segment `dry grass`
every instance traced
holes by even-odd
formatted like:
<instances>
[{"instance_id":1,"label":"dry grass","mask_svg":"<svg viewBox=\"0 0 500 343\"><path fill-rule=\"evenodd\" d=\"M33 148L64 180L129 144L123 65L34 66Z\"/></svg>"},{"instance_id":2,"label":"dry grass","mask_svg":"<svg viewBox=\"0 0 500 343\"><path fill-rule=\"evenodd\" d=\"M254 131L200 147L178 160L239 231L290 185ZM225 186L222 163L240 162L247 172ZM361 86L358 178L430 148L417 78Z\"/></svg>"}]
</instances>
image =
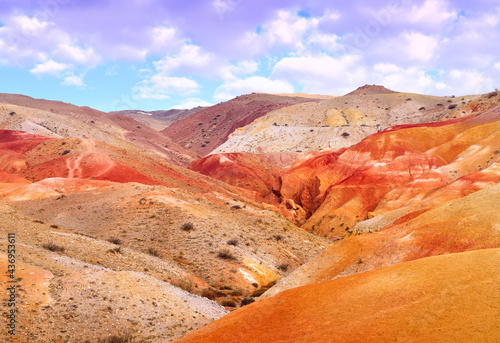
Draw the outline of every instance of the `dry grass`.
<instances>
[{"instance_id":1,"label":"dry grass","mask_svg":"<svg viewBox=\"0 0 500 343\"><path fill-rule=\"evenodd\" d=\"M236 259L232 252L229 249L225 248L221 248L217 253L217 257L221 258L222 259L231 260L235 260Z\"/></svg>"},{"instance_id":2,"label":"dry grass","mask_svg":"<svg viewBox=\"0 0 500 343\"><path fill-rule=\"evenodd\" d=\"M108 252L116 254L119 253L121 254L122 253L121 248L122 247L116 247L112 249L107 250L109 251Z\"/></svg>"},{"instance_id":3,"label":"dry grass","mask_svg":"<svg viewBox=\"0 0 500 343\"><path fill-rule=\"evenodd\" d=\"M277 269L283 272L289 271L288 270L290 266L288 263L281 263L281 264L277 266Z\"/></svg>"},{"instance_id":4,"label":"dry grass","mask_svg":"<svg viewBox=\"0 0 500 343\"><path fill-rule=\"evenodd\" d=\"M191 222L186 222L188 223L184 223L181 227L181 230L188 232L193 231L194 229L194 224Z\"/></svg>"},{"instance_id":5,"label":"dry grass","mask_svg":"<svg viewBox=\"0 0 500 343\"><path fill-rule=\"evenodd\" d=\"M160 257L161 254L160 253L158 250L152 247L149 247L147 251L147 253L155 257Z\"/></svg>"},{"instance_id":6,"label":"dry grass","mask_svg":"<svg viewBox=\"0 0 500 343\"><path fill-rule=\"evenodd\" d=\"M132 335L132 334L127 332L122 334L117 335L113 335L107 338L102 338L98 340L98 343L132 343L137 342L133 336Z\"/></svg>"},{"instance_id":7,"label":"dry grass","mask_svg":"<svg viewBox=\"0 0 500 343\"><path fill-rule=\"evenodd\" d=\"M228 246L229 245L236 246L238 245L238 240L236 239L231 239L227 241Z\"/></svg>"},{"instance_id":8,"label":"dry grass","mask_svg":"<svg viewBox=\"0 0 500 343\"><path fill-rule=\"evenodd\" d=\"M121 245L122 243L122 241L118 238L111 237L113 238L108 238L107 241L116 245Z\"/></svg>"},{"instance_id":9,"label":"dry grass","mask_svg":"<svg viewBox=\"0 0 500 343\"><path fill-rule=\"evenodd\" d=\"M188 279L180 278L176 278L168 282L173 286L175 286L184 290L192 294L195 289L195 286L192 280Z\"/></svg>"},{"instance_id":10,"label":"dry grass","mask_svg":"<svg viewBox=\"0 0 500 343\"><path fill-rule=\"evenodd\" d=\"M55 252L61 252L65 251L65 248L57 245L51 242L50 243L46 243L42 245L43 248L50 251Z\"/></svg>"}]
</instances>

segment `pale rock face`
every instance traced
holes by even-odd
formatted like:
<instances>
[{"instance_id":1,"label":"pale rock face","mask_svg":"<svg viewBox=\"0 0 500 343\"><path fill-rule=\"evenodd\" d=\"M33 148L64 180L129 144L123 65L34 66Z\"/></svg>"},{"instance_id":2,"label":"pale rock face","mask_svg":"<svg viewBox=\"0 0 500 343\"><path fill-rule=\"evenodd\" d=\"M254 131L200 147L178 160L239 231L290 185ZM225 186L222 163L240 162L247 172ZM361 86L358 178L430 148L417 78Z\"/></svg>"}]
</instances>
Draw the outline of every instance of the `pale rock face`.
<instances>
[{"instance_id":1,"label":"pale rock face","mask_svg":"<svg viewBox=\"0 0 500 343\"><path fill-rule=\"evenodd\" d=\"M290 152L302 152L334 150L351 146L370 135L396 125L407 125L439 121L463 116L472 113L472 109L463 109L468 101L477 100L478 96L470 96L463 99L453 99L453 105L457 107L449 108L448 99L414 94L395 93L389 94L375 94L369 93L365 95L350 95L332 98L316 102L303 103L282 108L268 113L244 127L238 129L230 135L228 140L209 154L236 152L259 153Z\"/></svg>"}]
</instances>

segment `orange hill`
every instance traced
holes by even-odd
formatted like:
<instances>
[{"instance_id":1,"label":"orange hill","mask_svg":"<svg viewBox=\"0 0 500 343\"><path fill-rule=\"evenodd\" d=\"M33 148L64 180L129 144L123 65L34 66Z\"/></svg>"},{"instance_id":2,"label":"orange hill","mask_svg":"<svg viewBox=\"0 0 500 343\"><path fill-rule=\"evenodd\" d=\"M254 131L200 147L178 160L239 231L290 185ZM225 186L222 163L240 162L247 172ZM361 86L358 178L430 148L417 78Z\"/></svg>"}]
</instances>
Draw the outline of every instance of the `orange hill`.
<instances>
[{"instance_id":1,"label":"orange hill","mask_svg":"<svg viewBox=\"0 0 500 343\"><path fill-rule=\"evenodd\" d=\"M182 343L244 342L249 343L274 342L278 343L307 342L387 342L391 341L414 342L495 342L500 335L500 327L498 323L498 301L500 297L500 267L498 263L500 256L500 249L491 249L422 259L348 277L293 289L242 308L176 341Z\"/></svg>"}]
</instances>

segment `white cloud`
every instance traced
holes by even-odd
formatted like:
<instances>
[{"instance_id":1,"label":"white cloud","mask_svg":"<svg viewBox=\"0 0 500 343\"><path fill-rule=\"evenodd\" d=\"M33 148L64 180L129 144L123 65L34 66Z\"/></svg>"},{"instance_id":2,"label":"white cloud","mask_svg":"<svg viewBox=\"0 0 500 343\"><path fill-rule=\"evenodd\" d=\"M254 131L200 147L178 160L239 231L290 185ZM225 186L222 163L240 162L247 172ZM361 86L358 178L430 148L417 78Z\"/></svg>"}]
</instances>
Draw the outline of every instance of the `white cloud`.
<instances>
[{"instance_id":1,"label":"white cloud","mask_svg":"<svg viewBox=\"0 0 500 343\"><path fill-rule=\"evenodd\" d=\"M500 62L498 62L494 64L494 68L500 71Z\"/></svg>"},{"instance_id":2,"label":"white cloud","mask_svg":"<svg viewBox=\"0 0 500 343\"><path fill-rule=\"evenodd\" d=\"M93 48L89 47L83 48L71 44L65 43L61 43L55 50L53 54L56 57L60 60L65 61L71 62L82 65L88 67L93 67L100 63L101 57L95 52Z\"/></svg>"},{"instance_id":3,"label":"white cloud","mask_svg":"<svg viewBox=\"0 0 500 343\"><path fill-rule=\"evenodd\" d=\"M135 86L134 89L135 97L143 99L168 99L172 94L185 96L196 92L199 88L199 84L195 81L191 79L183 77L177 77L156 75L147 80L142 81Z\"/></svg>"},{"instance_id":4,"label":"white cloud","mask_svg":"<svg viewBox=\"0 0 500 343\"><path fill-rule=\"evenodd\" d=\"M401 45L402 45L407 57L411 60L415 60L424 62L428 61L434 57L438 46L438 40L434 37L428 36L421 33L415 32L408 33L404 33L402 36L403 41Z\"/></svg>"},{"instance_id":5,"label":"white cloud","mask_svg":"<svg viewBox=\"0 0 500 343\"><path fill-rule=\"evenodd\" d=\"M217 88L214 95L214 99L217 101L225 101L240 95L254 92L273 93L293 93L294 89L293 85L286 81L280 80L273 80L263 77L257 76L253 76L245 79L239 79L226 82Z\"/></svg>"},{"instance_id":6,"label":"white cloud","mask_svg":"<svg viewBox=\"0 0 500 343\"><path fill-rule=\"evenodd\" d=\"M67 86L73 86L80 87L84 87L85 85L81 76L71 75L67 76L66 76L61 84Z\"/></svg>"},{"instance_id":7,"label":"white cloud","mask_svg":"<svg viewBox=\"0 0 500 343\"><path fill-rule=\"evenodd\" d=\"M338 51L342 49L340 42L340 37L334 34L327 34L315 32L307 40L307 45L316 45L322 50L320 51L333 52Z\"/></svg>"},{"instance_id":8,"label":"white cloud","mask_svg":"<svg viewBox=\"0 0 500 343\"><path fill-rule=\"evenodd\" d=\"M427 0L421 4L413 5L410 11L403 12L402 11L398 17L401 22L406 23L419 24L427 28L436 28L454 19L457 15L456 11L449 9L449 3L444 0Z\"/></svg>"},{"instance_id":9,"label":"white cloud","mask_svg":"<svg viewBox=\"0 0 500 343\"><path fill-rule=\"evenodd\" d=\"M214 9L218 15L221 20L224 18L225 13L233 11L236 7L239 4L240 0L212 0L212 5Z\"/></svg>"},{"instance_id":10,"label":"white cloud","mask_svg":"<svg viewBox=\"0 0 500 343\"><path fill-rule=\"evenodd\" d=\"M49 58L56 61L76 64L87 68L91 68L100 63L101 58L91 46L82 46L76 41L66 32L58 28L54 23L33 18L23 15L17 15L6 19L3 27L0 28L0 58L11 65L17 65L24 66L43 62Z\"/></svg>"},{"instance_id":11,"label":"white cloud","mask_svg":"<svg viewBox=\"0 0 500 343\"><path fill-rule=\"evenodd\" d=\"M337 20L341 15L333 12L326 12L322 17L301 17L296 12L285 10L279 10L276 18L263 24L258 32L246 32L241 39L239 43L239 49L249 54L257 55L265 53L276 47L289 49L293 51L304 51L306 47L310 48L317 44L323 50L332 51L332 48L337 48L337 36L333 34L322 33L318 28L321 23Z\"/></svg>"},{"instance_id":12,"label":"white cloud","mask_svg":"<svg viewBox=\"0 0 500 343\"><path fill-rule=\"evenodd\" d=\"M188 70L193 73L201 72L210 65L211 62L214 62L215 58L212 54L204 52L200 47L192 44L184 44L177 55L167 56L163 59L154 63L155 68L162 74L170 74L175 71L184 70Z\"/></svg>"},{"instance_id":13,"label":"white cloud","mask_svg":"<svg viewBox=\"0 0 500 343\"><path fill-rule=\"evenodd\" d=\"M403 68L393 64L377 64L372 69L370 73L370 77L373 83L379 84L396 91L420 93L426 94L435 92L436 88L443 88L443 84L434 80L425 70L415 67Z\"/></svg>"},{"instance_id":14,"label":"white cloud","mask_svg":"<svg viewBox=\"0 0 500 343\"><path fill-rule=\"evenodd\" d=\"M285 79L293 81L303 86L303 91L309 93L314 93L338 95L344 94L348 92L353 88L365 83L366 77L366 72L364 67L360 63L360 55L345 55L337 58L324 54L319 55L310 56L290 57L284 58L275 64L272 74L273 77Z\"/></svg>"},{"instance_id":15,"label":"white cloud","mask_svg":"<svg viewBox=\"0 0 500 343\"><path fill-rule=\"evenodd\" d=\"M178 37L178 33L176 29L172 27L168 26L157 26L150 30L151 43L149 49L150 51L157 52L162 52L171 51L177 48L182 45L182 40Z\"/></svg>"},{"instance_id":16,"label":"white cloud","mask_svg":"<svg viewBox=\"0 0 500 343\"><path fill-rule=\"evenodd\" d=\"M187 99L181 103L172 107L172 109L190 109L198 107L205 107L212 106L213 104L198 98L189 98Z\"/></svg>"},{"instance_id":17,"label":"white cloud","mask_svg":"<svg viewBox=\"0 0 500 343\"><path fill-rule=\"evenodd\" d=\"M33 68L29 72L38 76L45 74L55 76L60 76L63 71L70 69L70 65L63 63L59 63L52 60L48 60L46 61L38 64Z\"/></svg>"}]
</instances>

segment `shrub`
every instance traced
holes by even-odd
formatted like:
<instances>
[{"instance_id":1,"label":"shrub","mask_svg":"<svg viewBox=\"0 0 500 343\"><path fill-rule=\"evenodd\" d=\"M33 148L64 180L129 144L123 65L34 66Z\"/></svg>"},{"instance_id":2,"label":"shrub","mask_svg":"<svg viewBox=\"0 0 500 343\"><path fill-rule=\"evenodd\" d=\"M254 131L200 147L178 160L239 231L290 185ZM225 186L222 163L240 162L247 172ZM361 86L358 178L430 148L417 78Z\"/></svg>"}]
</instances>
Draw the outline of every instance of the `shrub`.
<instances>
[{"instance_id":1,"label":"shrub","mask_svg":"<svg viewBox=\"0 0 500 343\"><path fill-rule=\"evenodd\" d=\"M124 334L114 335L107 338L102 338L98 340L98 343L134 343L135 341L134 337L129 333L122 333Z\"/></svg>"},{"instance_id":2,"label":"shrub","mask_svg":"<svg viewBox=\"0 0 500 343\"><path fill-rule=\"evenodd\" d=\"M340 135L343 137L348 137L351 135L349 133L345 132L344 132Z\"/></svg>"},{"instance_id":3,"label":"shrub","mask_svg":"<svg viewBox=\"0 0 500 343\"><path fill-rule=\"evenodd\" d=\"M58 225L54 224L53 224L51 225L50 226L50 227L55 229L59 228Z\"/></svg>"},{"instance_id":4,"label":"shrub","mask_svg":"<svg viewBox=\"0 0 500 343\"><path fill-rule=\"evenodd\" d=\"M261 288L256 290L251 294L251 297L258 297L265 293L268 290L264 288Z\"/></svg>"},{"instance_id":5,"label":"shrub","mask_svg":"<svg viewBox=\"0 0 500 343\"><path fill-rule=\"evenodd\" d=\"M119 254L123 253L121 251L121 247L116 247L112 249L107 250L109 251L107 252L114 253L121 253Z\"/></svg>"},{"instance_id":6,"label":"shrub","mask_svg":"<svg viewBox=\"0 0 500 343\"><path fill-rule=\"evenodd\" d=\"M65 155L70 153L70 150L64 150L62 153L62 155Z\"/></svg>"},{"instance_id":7,"label":"shrub","mask_svg":"<svg viewBox=\"0 0 500 343\"><path fill-rule=\"evenodd\" d=\"M51 242L49 243L44 244L41 246L47 250L54 252L61 252L65 251L65 248L57 245Z\"/></svg>"},{"instance_id":8,"label":"shrub","mask_svg":"<svg viewBox=\"0 0 500 343\"><path fill-rule=\"evenodd\" d=\"M206 288L202 291L201 296L207 298L211 300L215 300L217 296L217 295L213 290L209 288Z\"/></svg>"},{"instance_id":9,"label":"shrub","mask_svg":"<svg viewBox=\"0 0 500 343\"><path fill-rule=\"evenodd\" d=\"M422 111L426 109L425 107L421 107L420 106L419 111Z\"/></svg>"},{"instance_id":10,"label":"shrub","mask_svg":"<svg viewBox=\"0 0 500 343\"><path fill-rule=\"evenodd\" d=\"M234 205L230 208L232 209L236 209L237 210L241 209L241 206L239 205Z\"/></svg>"},{"instance_id":11,"label":"shrub","mask_svg":"<svg viewBox=\"0 0 500 343\"><path fill-rule=\"evenodd\" d=\"M178 278L171 280L169 283L172 285L182 289L190 293L192 293L194 290L195 286L192 280L183 278Z\"/></svg>"},{"instance_id":12,"label":"shrub","mask_svg":"<svg viewBox=\"0 0 500 343\"><path fill-rule=\"evenodd\" d=\"M222 301L221 305L229 307L236 307L237 305L234 300L230 299L226 299Z\"/></svg>"},{"instance_id":13,"label":"shrub","mask_svg":"<svg viewBox=\"0 0 500 343\"><path fill-rule=\"evenodd\" d=\"M231 296L234 296L239 297L243 295L243 291L240 289L236 289L238 290L235 290L231 292L230 293Z\"/></svg>"},{"instance_id":14,"label":"shrub","mask_svg":"<svg viewBox=\"0 0 500 343\"><path fill-rule=\"evenodd\" d=\"M255 299L251 298L244 298L243 300L242 298L241 305L242 307L254 302L255 302Z\"/></svg>"},{"instance_id":15,"label":"shrub","mask_svg":"<svg viewBox=\"0 0 500 343\"><path fill-rule=\"evenodd\" d=\"M191 222L186 222L188 223L184 223L181 227L182 230L187 232L195 230L194 229L194 224Z\"/></svg>"},{"instance_id":16,"label":"shrub","mask_svg":"<svg viewBox=\"0 0 500 343\"><path fill-rule=\"evenodd\" d=\"M279 242L283 240L285 238L281 235L275 235L274 238L277 242Z\"/></svg>"},{"instance_id":17,"label":"shrub","mask_svg":"<svg viewBox=\"0 0 500 343\"><path fill-rule=\"evenodd\" d=\"M455 104L450 104L448 107L448 109L453 109L457 107L457 105Z\"/></svg>"},{"instance_id":18,"label":"shrub","mask_svg":"<svg viewBox=\"0 0 500 343\"><path fill-rule=\"evenodd\" d=\"M108 238L107 241L113 244L117 245L121 245L122 243L122 242L119 238L115 238L111 237L113 238Z\"/></svg>"},{"instance_id":19,"label":"shrub","mask_svg":"<svg viewBox=\"0 0 500 343\"><path fill-rule=\"evenodd\" d=\"M224 249L220 249L217 253L217 257L218 257L222 259L232 260L235 259L235 258L231 251L228 249L222 248Z\"/></svg>"},{"instance_id":20,"label":"shrub","mask_svg":"<svg viewBox=\"0 0 500 343\"><path fill-rule=\"evenodd\" d=\"M278 271L279 270L285 272L289 269L289 264L287 263L283 263L277 266Z\"/></svg>"},{"instance_id":21,"label":"shrub","mask_svg":"<svg viewBox=\"0 0 500 343\"><path fill-rule=\"evenodd\" d=\"M236 246L238 245L238 240L234 238L235 239L231 239L227 241L228 246L229 245Z\"/></svg>"},{"instance_id":22,"label":"shrub","mask_svg":"<svg viewBox=\"0 0 500 343\"><path fill-rule=\"evenodd\" d=\"M160 252L156 249L152 247L149 247L147 251L148 253L149 254L153 256L158 257L160 256Z\"/></svg>"}]
</instances>

